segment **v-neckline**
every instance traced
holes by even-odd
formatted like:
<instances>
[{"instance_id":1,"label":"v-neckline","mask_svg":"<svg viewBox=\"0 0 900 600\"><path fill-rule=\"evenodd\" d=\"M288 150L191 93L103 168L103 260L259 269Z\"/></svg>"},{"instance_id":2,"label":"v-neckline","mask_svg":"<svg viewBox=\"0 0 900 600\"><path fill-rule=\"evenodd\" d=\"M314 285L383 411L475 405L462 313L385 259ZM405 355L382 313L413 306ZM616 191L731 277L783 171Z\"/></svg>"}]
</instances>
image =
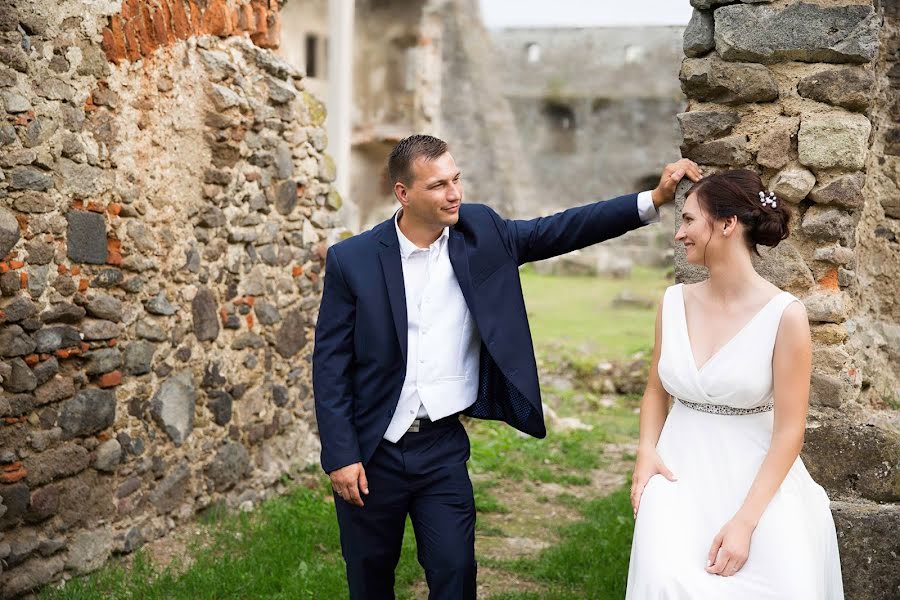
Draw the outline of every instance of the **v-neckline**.
<instances>
[{"instance_id":1,"label":"v-neckline","mask_svg":"<svg viewBox=\"0 0 900 600\"><path fill-rule=\"evenodd\" d=\"M706 360L700 368L697 365L687 321L687 314L683 291L684 286L683 282L680 286L680 294L682 313L682 322L684 331L688 345L688 354L695 372L699 374L746 330L773 302L777 298L786 293L783 291L775 295L746 322L735 334L716 350Z\"/></svg>"}]
</instances>

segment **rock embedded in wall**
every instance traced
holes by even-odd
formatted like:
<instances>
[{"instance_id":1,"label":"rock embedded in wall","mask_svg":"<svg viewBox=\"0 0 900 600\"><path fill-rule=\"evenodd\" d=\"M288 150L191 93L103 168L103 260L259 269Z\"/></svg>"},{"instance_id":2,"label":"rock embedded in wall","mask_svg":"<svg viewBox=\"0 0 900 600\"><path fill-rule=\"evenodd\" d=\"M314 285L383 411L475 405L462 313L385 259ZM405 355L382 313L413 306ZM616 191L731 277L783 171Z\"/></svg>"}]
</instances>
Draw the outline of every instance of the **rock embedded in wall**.
<instances>
[{"instance_id":1,"label":"rock embedded in wall","mask_svg":"<svg viewBox=\"0 0 900 600\"><path fill-rule=\"evenodd\" d=\"M734 4L715 9L715 38L717 54L727 61L749 61L767 63L790 61L841 63L866 63L874 59L878 48L880 26L878 17L873 7L862 4L832 7L800 2L792 2L784 6Z\"/></svg>"},{"instance_id":2,"label":"rock embedded in wall","mask_svg":"<svg viewBox=\"0 0 900 600\"><path fill-rule=\"evenodd\" d=\"M715 102L732 105L756 102L768 102L776 100L779 95L777 84L771 71L763 65L748 63L726 62L715 56L703 58L688 58L683 61L680 76L683 91L688 97L707 102Z\"/></svg>"}]
</instances>

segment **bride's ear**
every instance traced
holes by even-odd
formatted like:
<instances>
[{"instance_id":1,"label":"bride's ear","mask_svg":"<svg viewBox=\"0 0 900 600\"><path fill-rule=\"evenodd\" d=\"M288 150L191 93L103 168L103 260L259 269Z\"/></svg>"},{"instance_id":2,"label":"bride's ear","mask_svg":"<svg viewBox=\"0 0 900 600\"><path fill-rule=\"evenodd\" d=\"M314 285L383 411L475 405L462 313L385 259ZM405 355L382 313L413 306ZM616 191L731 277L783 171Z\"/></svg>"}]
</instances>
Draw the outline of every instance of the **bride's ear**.
<instances>
[{"instance_id":1,"label":"bride's ear","mask_svg":"<svg viewBox=\"0 0 900 600\"><path fill-rule=\"evenodd\" d=\"M725 237L731 236L734 231L737 225L738 219L736 215L723 218L722 233Z\"/></svg>"}]
</instances>

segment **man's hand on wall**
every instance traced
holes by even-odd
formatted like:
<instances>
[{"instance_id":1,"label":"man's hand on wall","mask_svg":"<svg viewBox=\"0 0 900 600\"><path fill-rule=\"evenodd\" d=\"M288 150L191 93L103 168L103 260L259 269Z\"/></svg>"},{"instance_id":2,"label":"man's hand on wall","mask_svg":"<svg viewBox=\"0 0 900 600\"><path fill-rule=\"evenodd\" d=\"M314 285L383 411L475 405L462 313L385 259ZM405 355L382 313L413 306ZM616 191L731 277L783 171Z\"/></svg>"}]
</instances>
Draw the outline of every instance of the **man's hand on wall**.
<instances>
[{"instance_id":1,"label":"man's hand on wall","mask_svg":"<svg viewBox=\"0 0 900 600\"><path fill-rule=\"evenodd\" d=\"M695 182L702 178L702 174L698 165L689 159L681 159L676 162L666 165L661 176L659 185L651 192L652 200L656 208L674 200L675 191L678 184L685 175L692 181Z\"/></svg>"},{"instance_id":2,"label":"man's hand on wall","mask_svg":"<svg viewBox=\"0 0 900 600\"><path fill-rule=\"evenodd\" d=\"M366 496L369 492L365 471L361 462L340 468L329 473L333 489L343 500L360 507L364 506L361 494Z\"/></svg>"}]
</instances>

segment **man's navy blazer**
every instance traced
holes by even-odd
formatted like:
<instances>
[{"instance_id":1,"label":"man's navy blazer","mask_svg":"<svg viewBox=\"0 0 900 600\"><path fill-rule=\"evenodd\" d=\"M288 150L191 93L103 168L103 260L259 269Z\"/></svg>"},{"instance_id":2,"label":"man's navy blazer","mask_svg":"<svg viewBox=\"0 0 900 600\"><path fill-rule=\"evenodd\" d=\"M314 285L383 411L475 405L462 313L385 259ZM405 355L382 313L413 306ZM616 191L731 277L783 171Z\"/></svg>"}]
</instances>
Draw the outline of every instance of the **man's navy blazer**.
<instances>
[{"instance_id":1,"label":"man's navy blazer","mask_svg":"<svg viewBox=\"0 0 900 600\"><path fill-rule=\"evenodd\" d=\"M405 377L408 327L403 275L397 234L393 217L370 230L333 245L327 253L323 292L316 329L313 359L313 381L316 412L322 448L321 463L326 473L357 462L368 463L394 415ZM458 223L449 229L448 254L462 292L482 339L477 400L464 413L476 418L502 420L521 431L542 439L546 434L535 358L518 269L523 264L556 256L618 236L641 226L636 193L531 220L506 220L485 205L461 204Z\"/></svg>"}]
</instances>

